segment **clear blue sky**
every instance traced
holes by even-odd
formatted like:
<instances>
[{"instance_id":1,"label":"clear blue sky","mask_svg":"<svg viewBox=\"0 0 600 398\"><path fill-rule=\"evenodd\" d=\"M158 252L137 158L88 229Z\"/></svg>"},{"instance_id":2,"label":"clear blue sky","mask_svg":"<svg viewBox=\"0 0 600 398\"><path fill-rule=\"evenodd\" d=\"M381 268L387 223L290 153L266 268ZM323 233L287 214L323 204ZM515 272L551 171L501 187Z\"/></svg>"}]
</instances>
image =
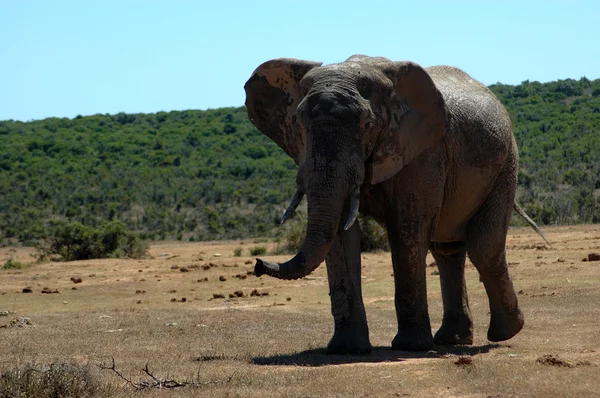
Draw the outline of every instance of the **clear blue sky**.
<instances>
[{"instance_id":1,"label":"clear blue sky","mask_svg":"<svg viewBox=\"0 0 600 398\"><path fill-rule=\"evenodd\" d=\"M0 119L30 120L53 116L70 117L99 113L148 112L240 106L244 103L243 84L261 62L278 57L291 57L331 63L342 61L354 53L382 56L395 60L412 60L424 66L447 64L459 67L486 84L499 83L517 84L524 80L548 81L569 78L600 79L600 1L456 0L432 1L369 0L353 1L305 0L291 1L231 0L163 1L141 0L60 0L34 1L0 0Z\"/></svg>"}]
</instances>

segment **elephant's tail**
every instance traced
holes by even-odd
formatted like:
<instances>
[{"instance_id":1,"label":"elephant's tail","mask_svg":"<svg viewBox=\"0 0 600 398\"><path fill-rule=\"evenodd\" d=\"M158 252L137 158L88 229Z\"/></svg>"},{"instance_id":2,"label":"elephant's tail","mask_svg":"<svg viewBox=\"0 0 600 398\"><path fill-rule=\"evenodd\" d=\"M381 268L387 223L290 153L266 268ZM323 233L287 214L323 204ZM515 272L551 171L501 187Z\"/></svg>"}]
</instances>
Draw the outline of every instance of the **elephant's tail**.
<instances>
[{"instance_id":1,"label":"elephant's tail","mask_svg":"<svg viewBox=\"0 0 600 398\"><path fill-rule=\"evenodd\" d=\"M547 240L542 232L535 222L529 217L521 207L517 201L515 198L513 205L513 207L518 214L535 230L551 249L552 246L548 240Z\"/></svg>"}]
</instances>

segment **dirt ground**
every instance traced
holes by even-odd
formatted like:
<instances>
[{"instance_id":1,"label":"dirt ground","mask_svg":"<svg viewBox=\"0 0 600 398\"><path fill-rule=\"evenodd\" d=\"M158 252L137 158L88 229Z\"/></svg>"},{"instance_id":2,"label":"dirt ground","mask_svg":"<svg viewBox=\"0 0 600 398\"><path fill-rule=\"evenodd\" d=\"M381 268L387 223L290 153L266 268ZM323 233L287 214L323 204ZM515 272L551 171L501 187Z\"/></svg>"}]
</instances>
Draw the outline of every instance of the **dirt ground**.
<instances>
[{"instance_id":1,"label":"dirt ground","mask_svg":"<svg viewBox=\"0 0 600 398\"><path fill-rule=\"evenodd\" d=\"M474 267L468 261L466 271L470 303L475 325L475 345L467 347L438 347L428 352L416 353L393 351L389 348L396 331L390 253L363 253L363 291L374 352L367 356L328 356L323 353L333 330L325 265L300 281L285 281L251 275L254 263L250 250L260 245L272 250L276 244L245 241L199 243L161 242L151 245L149 259L110 259L62 263L52 262L33 264L22 269L0 270L0 371L31 363L75 362L92 365L100 379L117 387L118 396L141 396L112 370L101 370L95 365L114 362L117 370L136 384L150 379L142 370L147 363L152 374L161 380L195 381L198 385L164 390L146 389L142 396L198 396L317 397L336 396L487 397L491 396L576 397L600 396L600 261L581 261L591 253L600 253L600 225L543 228L554 248L548 249L530 228L511 228L507 242L510 270L527 323L516 337L500 344L491 344L485 338L489 319L487 297ZM435 266L427 267L429 308L434 332L440 326L442 311L439 282ZM33 248L0 248L0 267L11 257L22 262L33 262ZM29 317L31 324L18 325L13 322L18 317ZM273 261L288 257L265 255ZM235 257L235 248L242 248L241 256Z\"/></svg>"}]
</instances>

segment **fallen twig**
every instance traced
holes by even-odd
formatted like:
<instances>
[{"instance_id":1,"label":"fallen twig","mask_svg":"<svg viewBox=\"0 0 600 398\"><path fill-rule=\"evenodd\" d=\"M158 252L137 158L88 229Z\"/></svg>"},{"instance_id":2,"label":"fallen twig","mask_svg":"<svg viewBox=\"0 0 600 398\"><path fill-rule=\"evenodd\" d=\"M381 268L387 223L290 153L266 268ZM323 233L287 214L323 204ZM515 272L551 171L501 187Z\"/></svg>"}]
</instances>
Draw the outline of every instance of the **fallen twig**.
<instances>
[{"instance_id":1,"label":"fallen twig","mask_svg":"<svg viewBox=\"0 0 600 398\"><path fill-rule=\"evenodd\" d=\"M109 370L113 372L121 379L138 391L152 388L165 389L171 389L191 386L192 387L196 387L205 386L211 384L227 384L232 380L233 375L224 380L211 380L207 381L193 380L186 380L180 381L172 379L162 379L155 376L149 369L149 362L147 362L142 371L152 379L138 382L137 383L126 377L116 369L114 357L112 361L111 366L103 364L98 365L101 370ZM199 378L199 373L197 377Z\"/></svg>"}]
</instances>

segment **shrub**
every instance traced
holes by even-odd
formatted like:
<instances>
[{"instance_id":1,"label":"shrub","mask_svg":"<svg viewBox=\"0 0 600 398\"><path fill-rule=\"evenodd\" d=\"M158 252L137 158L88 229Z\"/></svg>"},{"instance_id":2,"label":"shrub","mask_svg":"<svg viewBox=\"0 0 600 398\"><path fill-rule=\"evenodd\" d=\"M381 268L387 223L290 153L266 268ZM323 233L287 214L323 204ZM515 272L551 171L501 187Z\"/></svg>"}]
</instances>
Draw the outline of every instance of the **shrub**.
<instances>
[{"instance_id":1,"label":"shrub","mask_svg":"<svg viewBox=\"0 0 600 398\"><path fill-rule=\"evenodd\" d=\"M57 363L48 365L31 364L6 370L0 374L0 397L27 397L36 398L59 397L65 398L86 397L107 397L114 396L115 391L109 386L100 382L96 374L92 373L89 367L71 363Z\"/></svg>"},{"instance_id":2,"label":"shrub","mask_svg":"<svg viewBox=\"0 0 600 398\"><path fill-rule=\"evenodd\" d=\"M250 249L250 255L254 256L266 254L267 250L265 246L257 246L255 247Z\"/></svg>"},{"instance_id":3,"label":"shrub","mask_svg":"<svg viewBox=\"0 0 600 398\"><path fill-rule=\"evenodd\" d=\"M293 218L287 222L283 228L282 237L280 238L280 242L275 250L276 254L290 253L294 253L298 252L304 240L306 233L306 214L304 213L296 212Z\"/></svg>"},{"instance_id":4,"label":"shrub","mask_svg":"<svg viewBox=\"0 0 600 398\"><path fill-rule=\"evenodd\" d=\"M358 219L361 226L361 251L369 252L370 251L390 251L386 230L374 220L368 217L360 215ZM290 253L294 253L298 252L302 244L306 234L306 215L303 213L296 213L295 217L287 223L280 242L275 251L277 254Z\"/></svg>"},{"instance_id":5,"label":"shrub","mask_svg":"<svg viewBox=\"0 0 600 398\"><path fill-rule=\"evenodd\" d=\"M23 263L17 260L15 260L11 257L9 257L9 259L3 264L2 269L6 270L13 269L21 269L27 266L28 264Z\"/></svg>"},{"instance_id":6,"label":"shrub","mask_svg":"<svg viewBox=\"0 0 600 398\"><path fill-rule=\"evenodd\" d=\"M71 222L60 220L51 222L44 244L38 246L39 259L59 257L63 261L83 260L97 258L120 257L141 258L147 253L148 243L140 239L137 234L128 231L122 222L115 220L106 223L96 228L89 227L79 222Z\"/></svg>"},{"instance_id":7,"label":"shrub","mask_svg":"<svg viewBox=\"0 0 600 398\"><path fill-rule=\"evenodd\" d=\"M361 227L361 251L365 252L380 251L389 251L390 249L386 230L381 225L371 218L364 216L359 216L359 219Z\"/></svg>"},{"instance_id":8,"label":"shrub","mask_svg":"<svg viewBox=\"0 0 600 398\"><path fill-rule=\"evenodd\" d=\"M242 254L242 249L243 248L239 247L234 250L234 256L236 257L240 257Z\"/></svg>"}]
</instances>

